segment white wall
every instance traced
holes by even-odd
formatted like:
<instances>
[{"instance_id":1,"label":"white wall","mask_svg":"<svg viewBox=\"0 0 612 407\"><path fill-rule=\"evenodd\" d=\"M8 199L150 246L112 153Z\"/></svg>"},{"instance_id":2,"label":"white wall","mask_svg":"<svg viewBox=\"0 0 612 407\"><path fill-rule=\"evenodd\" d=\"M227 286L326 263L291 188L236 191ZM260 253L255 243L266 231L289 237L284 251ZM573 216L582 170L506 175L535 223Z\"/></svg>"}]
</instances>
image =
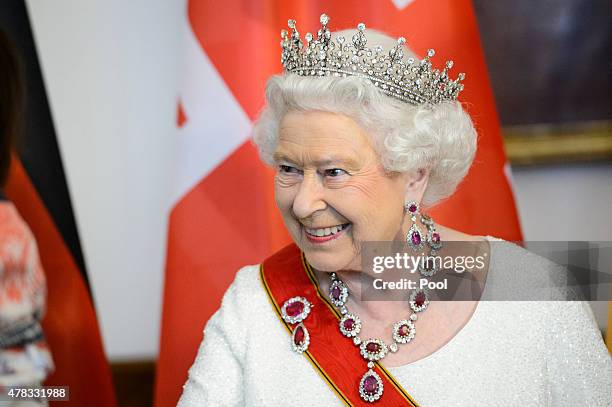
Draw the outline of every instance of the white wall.
<instances>
[{"instance_id":1,"label":"white wall","mask_svg":"<svg viewBox=\"0 0 612 407\"><path fill-rule=\"evenodd\" d=\"M107 353L112 358L152 357L157 354L166 235L168 176L173 157L177 95L178 29L183 10L179 1L155 0L106 1L32 0L27 2L67 177Z\"/></svg>"},{"instance_id":2,"label":"white wall","mask_svg":"<svg viewBox=\"0 0 612 407\"><path fill-rule=\"evenodd\" d=\"M174 150L176 99L178 84L179 27L183 16L182 2L157 0L106 1L28 0L28 6L71 192L107 353L111 359L155 357L158 347L169 184ZM521 169L514 172L515 190L526 240L612 240L612 182L612 165ZM601 306L597 313L601 323L605 322L606 308Z\"/></svg>"},{"instance_id":3,"label":"white wall","mask_svg":"<svg viewBox=\"0 0 612 407\"><path fill-rule=\"evenodd\" d=\"M600 164L558 166L531 168L514 168L512 177L525 240L544 241L548 240L567 241L575 240L612 241L612 163L598 163Z\"/></svg>"}]
</instances>

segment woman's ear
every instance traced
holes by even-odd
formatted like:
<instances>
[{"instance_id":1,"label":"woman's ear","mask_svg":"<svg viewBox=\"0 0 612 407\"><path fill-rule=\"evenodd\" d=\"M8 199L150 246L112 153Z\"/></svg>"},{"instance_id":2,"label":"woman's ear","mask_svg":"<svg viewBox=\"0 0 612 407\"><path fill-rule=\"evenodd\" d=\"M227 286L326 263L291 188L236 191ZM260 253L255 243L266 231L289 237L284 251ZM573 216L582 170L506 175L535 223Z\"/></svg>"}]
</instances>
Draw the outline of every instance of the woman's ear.
<instances>
[{"instance_id":1,"label":"woman's ear","mask_svg":"<svg viewBox=\"0 0 612 407\"><path fill-rule=\"evenodd\" d=\"M417 171L407 174L406 185L406 197L418 202L421 202L428 184L429 176L429 171L426 169L418 169Z\"/></svg>"}]
</instances>

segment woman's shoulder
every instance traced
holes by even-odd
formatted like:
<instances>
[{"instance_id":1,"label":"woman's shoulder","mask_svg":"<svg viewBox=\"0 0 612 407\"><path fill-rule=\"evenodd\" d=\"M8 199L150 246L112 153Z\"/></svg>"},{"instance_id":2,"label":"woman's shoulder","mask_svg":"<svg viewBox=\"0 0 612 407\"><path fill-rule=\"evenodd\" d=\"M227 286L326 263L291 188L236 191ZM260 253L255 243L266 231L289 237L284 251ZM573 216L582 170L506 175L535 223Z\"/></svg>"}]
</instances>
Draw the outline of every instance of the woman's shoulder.
<instances>
[{"instance_id":1,"label":"woman's shoulder","mask_svg":"<svg viewBox=\"0 0 612 407\"><path fill-rule=\"evenodd\" d=\"M267 305L260 278L259 271L260 265L247 265L238 270L232 282L224 294L219 308L211 318L209 324L219 323L226 326L240 325L242 319L247 315L251 317Z\"/></svg>"},{"instance_id":2,"label":"woman's shoulder","mask_svg":"<svg viewBox=\"0 0 612 407\"><path fill-rule=\"evenodd\" d=\"M486 236L490 246L489 273L489 295L495 292L495 300L547 301L556 300L579 300L579 293L577 286L573 283L574 279L567 267L550 259L545 250L539 247L533 248L517 242L508 241L490 236Z\"/></svg>"},{"instance_id":3,"label":"woman's shoulder","mask_svg":"<svg viewBox=\"0 0 612 407\"><path fill-rule=\"evenodd\" d=\"M253 337L260 337L277 327L279 330L281 326L265 293L259 274L260 265L248 265L243 267L237 272L233 281L224 294L220 306L207 322L204 328L204 342L219 342L221 337L233 354L240 361L246 356L247 344Z\"/></svg>"},{"instance_id":4,"label":"woman's shoulder","mask_svg":"<svg viewBox=\"0 0 612 407\"><path fill-rule=\"evenodd\" d=\"M473 235L439 224L436 225L436 230L440 235L441 241L462 242L481 242L487 240L485 236Z\"/></svg>"},{"instance_id":5,"label":"woman's shoulder","mask_svg":"<svg viewBox=\"0 0 612 407\"><path fill-rule=\"evenodd\" d=\"M253 306L255 302L263 296L261 283L259 273L260 265L245 265L236 272L234 279L224 294L221 305L220 310L228 308L239 310L245 307Z\"/></svg>"},{"instance_id":6,"label":"woman's shoulder","mask_svg":"<svg viewBox=\"0 0 612 407\"><path fill-rule=\"evenodd\" d=\"M515 270L527 267L531 269L536 268L540 268L549 270L552 269L559 271L564 267L545 257L531 250L521 242L510 241L497 237L487 235L482 237L490 244L491 260L496 267L511 268Z\"/></svg>"},{"instance_id":7,"label":"woman's shoulder","mask_svg":"<svg viewBox=\"0 0 612 407\"><path fill-rule=\"evenodd\" d=\"M234 290L247 291L254 290L260 287L260 279L259 275L260 265L258 264L244 266L237 271L233 281L229 288Z\"/></svg>"}]
</instances>

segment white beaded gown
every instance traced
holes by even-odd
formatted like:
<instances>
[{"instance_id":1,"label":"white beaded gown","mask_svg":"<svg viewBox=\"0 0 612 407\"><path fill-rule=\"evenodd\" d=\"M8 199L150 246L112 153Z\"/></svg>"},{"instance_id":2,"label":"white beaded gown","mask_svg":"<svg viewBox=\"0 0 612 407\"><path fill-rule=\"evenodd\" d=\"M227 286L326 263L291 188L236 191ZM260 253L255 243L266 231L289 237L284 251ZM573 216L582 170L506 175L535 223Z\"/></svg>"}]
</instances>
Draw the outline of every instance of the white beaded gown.
<instances>
[{"instance_id":1,"label":"white beaded gown","mask_svg":"<svg viewBox=\"0 0 612 407\"><path fill-rule=\"evenodd\" d=\"M443 347L427 357L407 365L387 369L421 406L562 406L612 406L612 361L588 304L580 301L480 301L472 317L462 330ZM271 305L260 282L258 266L246 266L240 270L224 297L220 308L211 318L205 327L205 338L201 344L178 405L182 407L211 406L334 406L344 405L303 355L294 354L290 345L290 337ZM532 272L538 263L529 252L511 243L488 237L502 244L492 245L491 260L488 280L509 272ZM376 405L385 406L384 395Z\"/></svg>"}]
</instances>

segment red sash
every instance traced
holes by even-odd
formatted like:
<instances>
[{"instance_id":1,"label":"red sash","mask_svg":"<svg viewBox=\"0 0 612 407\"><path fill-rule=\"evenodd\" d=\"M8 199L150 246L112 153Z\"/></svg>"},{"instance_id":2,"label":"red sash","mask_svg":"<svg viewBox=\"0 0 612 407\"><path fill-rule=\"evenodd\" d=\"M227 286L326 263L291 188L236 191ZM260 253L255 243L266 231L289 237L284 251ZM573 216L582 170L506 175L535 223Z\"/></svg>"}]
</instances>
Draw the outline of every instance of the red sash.
<instances>
[{"instance_id":1,"label":"red sash","mask_svg":"<svg viewBox=\"0 0 612 407\"><path fill-rule=\"evenodd\" d=\"M362 376L367 371L366 360L360 355L359 347L355 346L350 339L343 336L338 327L340 314L322 293L312 270L297 246L293 243L266 259L260 268L260 276L266 292L280 320L291 335L291 328L281 317L281 307L285 301L296 296L302 296L313 304L312 310L303 323L310 334L310 343L307 351L303 354L343 402L350 406L369 406L379 404L389 406L419 406L380 363L376 362L374 369L383 380L384 392L380 400L370 404L360 398L359 385Z\"/></svg>"}]
</instances>

